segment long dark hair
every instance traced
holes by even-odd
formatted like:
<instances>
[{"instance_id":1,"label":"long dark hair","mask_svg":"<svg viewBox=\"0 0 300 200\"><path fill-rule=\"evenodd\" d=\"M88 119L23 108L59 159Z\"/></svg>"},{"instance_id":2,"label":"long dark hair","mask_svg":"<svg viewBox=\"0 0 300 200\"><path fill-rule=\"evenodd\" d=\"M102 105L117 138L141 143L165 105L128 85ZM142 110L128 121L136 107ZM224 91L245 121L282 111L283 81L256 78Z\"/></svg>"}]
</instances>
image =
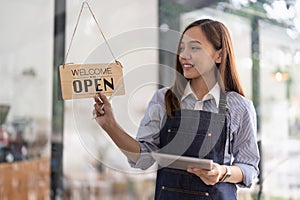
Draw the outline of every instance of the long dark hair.
<instances>
[{"instance_id":1,"label":"long dark hair","mask_svg":"<svg viewBox=\"0 0 300 200\"><path fill-rule=\"evenodd\" d=\"M185 32L189 29L193 27L199 27L205 35L208 40L213 46L217 50L222 49L221 57L222 55L221 63L217 64L217 67L219 76L218 81L222 88L226 91L234 91L244 96L244 92L241 85L237 72L232 43L230 35L225 25L220 22L209 19L202 19L194 22L187 26L183 32L180 39L180 43ZM166 111L169 116L173 116L173 111L180 108L180 100L184 92L185 87L188 81L190 81L183 76L183 70L181 65L179 61L179 45L178 48L176 58L176 77L174 85L166 92L165 97Z\"/></svg>"}]
</instances>

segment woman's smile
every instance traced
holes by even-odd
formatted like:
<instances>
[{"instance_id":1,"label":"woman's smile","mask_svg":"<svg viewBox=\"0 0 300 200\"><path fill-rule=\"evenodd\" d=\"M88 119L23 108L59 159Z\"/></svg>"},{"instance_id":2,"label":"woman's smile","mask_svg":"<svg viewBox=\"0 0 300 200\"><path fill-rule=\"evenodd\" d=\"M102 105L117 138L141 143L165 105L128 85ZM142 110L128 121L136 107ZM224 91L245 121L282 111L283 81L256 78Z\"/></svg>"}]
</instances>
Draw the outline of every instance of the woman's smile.
<instances>
[{"instance_id":1,"label":"woman's smile","mask_svg":"<svg viewBox=\"0 0 300 200\"><path fill-rule=\"evenodd\" d=\"M182 66L184 68L190 68L194 67L194 65L189 63L183 63Z\"/></svg>"}]
</instances>

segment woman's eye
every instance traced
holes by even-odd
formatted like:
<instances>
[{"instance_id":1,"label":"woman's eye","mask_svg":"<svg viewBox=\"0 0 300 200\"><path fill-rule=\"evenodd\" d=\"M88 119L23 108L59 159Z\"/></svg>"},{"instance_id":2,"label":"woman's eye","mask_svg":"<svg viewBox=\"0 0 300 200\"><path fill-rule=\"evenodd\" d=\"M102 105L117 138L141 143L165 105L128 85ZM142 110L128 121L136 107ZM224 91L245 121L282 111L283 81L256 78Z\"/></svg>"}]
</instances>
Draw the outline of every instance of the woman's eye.
<instances>
[{"instance_id":1,"label":"woman's eye","mask_svg":"<svg viewBox=\"0 0 300 200\"><path fill-rule=\"evenodd\" d=\"M195 50L200 50L201 48L196 46L192 46L191 49L192 50L197 51Z\"/></svg>"},{"instance_id":2,"label":"woman's eye","mask_svg":"<svg viewBox=\"0 0 300 200\"><path fill-rule=\"evenodd\" d=\"M184 51L184 47L179 47L179 52L183 52Z\"/></svg>"}]
</instances>

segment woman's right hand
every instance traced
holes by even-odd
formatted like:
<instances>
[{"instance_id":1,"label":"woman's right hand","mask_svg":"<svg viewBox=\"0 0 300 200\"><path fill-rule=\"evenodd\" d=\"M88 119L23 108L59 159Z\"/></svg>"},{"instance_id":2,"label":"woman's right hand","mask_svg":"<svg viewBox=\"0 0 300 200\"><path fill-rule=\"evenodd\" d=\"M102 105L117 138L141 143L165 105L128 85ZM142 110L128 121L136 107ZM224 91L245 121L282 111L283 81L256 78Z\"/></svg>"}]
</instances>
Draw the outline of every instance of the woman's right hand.
<instances>
[{"instance_id":1,"label":"woman's right hand","mask_svg":"<svg viewBox=\"0 0 300 200\"><path fill-rule=\"evenodd\" d=\"M106 96L102 93L97 93L94 97L95 104L94 105L93 116L95 116L95 119L98 124L107 132L115 127L116 127L116 122L114 116L113 117L112 107L109 101Z\"/></svg>"}]
</instances>

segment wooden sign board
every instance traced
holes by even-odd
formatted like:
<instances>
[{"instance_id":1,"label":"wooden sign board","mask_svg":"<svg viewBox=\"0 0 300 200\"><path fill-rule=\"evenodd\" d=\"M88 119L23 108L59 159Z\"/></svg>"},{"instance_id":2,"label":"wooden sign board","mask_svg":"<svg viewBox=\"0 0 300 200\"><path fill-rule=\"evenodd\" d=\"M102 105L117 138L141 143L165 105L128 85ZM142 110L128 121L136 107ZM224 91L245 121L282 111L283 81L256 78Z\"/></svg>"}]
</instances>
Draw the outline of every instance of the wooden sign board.
<instances>
[{"instance_id":1,"label":"wooden sign board","mask_svg":"<svg viewBox=\"0 0 300 200\"><path fill-rule=\"evenodd\" d=\"M89 98L93 97L97 93L101 92L107 96L111 96L115 91L116 95L121 95L125 94L123 75L123 69L121 64L118 61L117 63L85 64L70 64L60 65L60 78L61 84L62 96L64 100L83 98Z\"/></svg>"}]
</instances>

